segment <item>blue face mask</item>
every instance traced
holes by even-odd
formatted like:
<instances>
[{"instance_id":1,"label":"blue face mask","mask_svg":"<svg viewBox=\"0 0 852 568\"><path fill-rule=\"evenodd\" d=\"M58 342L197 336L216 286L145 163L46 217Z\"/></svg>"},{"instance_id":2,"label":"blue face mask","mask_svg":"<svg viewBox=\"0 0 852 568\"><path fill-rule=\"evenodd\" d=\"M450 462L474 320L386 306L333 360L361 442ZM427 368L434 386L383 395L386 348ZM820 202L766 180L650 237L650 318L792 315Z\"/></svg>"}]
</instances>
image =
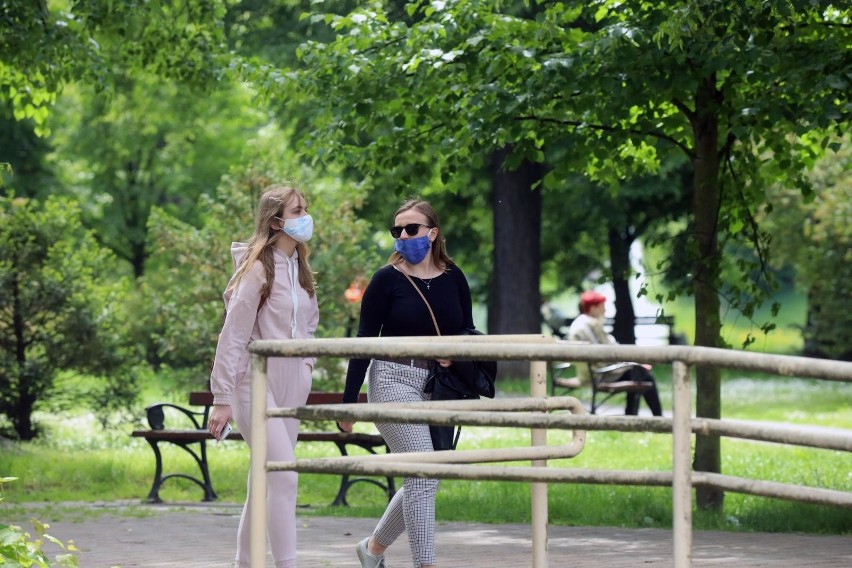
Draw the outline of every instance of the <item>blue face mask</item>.
<instances>
[{"instance_id":1,"label":"blue face mask","mask_svg":"<svg viewBox=\"0 0 852 568\"><path fill-rule=\"evenodd\" d=\"M428 234L422 237L403 239L396 239L394 249L397 252L403 257L405 261L412 265L420 263L426 256L429 252L431 245Z\"/></svg>"}]
</instances>

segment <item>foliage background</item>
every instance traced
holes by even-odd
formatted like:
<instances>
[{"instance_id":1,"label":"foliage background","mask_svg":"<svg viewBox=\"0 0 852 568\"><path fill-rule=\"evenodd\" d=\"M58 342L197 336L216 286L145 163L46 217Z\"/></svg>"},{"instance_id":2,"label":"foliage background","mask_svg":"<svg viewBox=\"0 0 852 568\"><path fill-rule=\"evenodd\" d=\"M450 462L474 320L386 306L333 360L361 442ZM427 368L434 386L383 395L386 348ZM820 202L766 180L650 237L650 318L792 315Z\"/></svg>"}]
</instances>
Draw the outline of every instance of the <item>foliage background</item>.
<instances>
[{"instance_id":1,"label":"foliage background","mask_svg":"<svg viewBox=\"0 0 852 568\"><path fill-rule=\"evenodd\" d=\"M43 203L10 194L0 198L0 274L0 388L0 411L10 423L0 425L0 432L31 440L39 432L31 419L32 411L40 405L50 408L53 385L60 371L75 371L92 375L98 378L86 391L78 393L79 403L97 409L103 418L134 398L135 384L126 384L122 372L134 357L134 347L127 339L128 314L124 310L130 282L117 276L117 262L111 253L98 245L93 234L82 226L77 204L65 198L49 198Z\"/></svg>"}]
</instances>

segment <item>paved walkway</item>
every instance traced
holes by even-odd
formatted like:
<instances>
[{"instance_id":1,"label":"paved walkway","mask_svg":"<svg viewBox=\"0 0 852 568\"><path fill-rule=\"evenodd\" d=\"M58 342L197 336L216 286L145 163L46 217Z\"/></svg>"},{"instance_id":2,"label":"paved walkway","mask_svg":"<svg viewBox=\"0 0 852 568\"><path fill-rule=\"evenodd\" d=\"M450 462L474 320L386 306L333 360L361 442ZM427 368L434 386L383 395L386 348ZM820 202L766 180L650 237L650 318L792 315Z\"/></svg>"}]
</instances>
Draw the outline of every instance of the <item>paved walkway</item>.
<instances>
[{"instance_id":1,"label":"paved walkway","mask_svg":"<svg viewBox=\"0 0 852 568\"><path fill-rule=\"evenodd\" d=\"M65 509L43 508L25 512L25 519L3 519L32 528L25 520L31 514L50 524L49 533L63 541L73 539L80 550L78 555L80 568L178 568L231 567L240 506L223 504L189 504L181 506L130 506L126 503L105 503ZM693 534L693 566L836 568L852 566L852 537L700 531ZM639 566L672 567L672 534L669 530L571 527L552 526L549 530L548 556L550 568L633 568ZM530 526L521 524L495 525L463 523L440 523L436 535L440 566L444 568L456 567L522 568L531 566ZM372 531L376 519L368 519L302 516L299 520L299 568L360 568L354 552L355 543ZM404 536L386 554L388 566L398 568L412 566Z\"/></svg>"}]
</instances>

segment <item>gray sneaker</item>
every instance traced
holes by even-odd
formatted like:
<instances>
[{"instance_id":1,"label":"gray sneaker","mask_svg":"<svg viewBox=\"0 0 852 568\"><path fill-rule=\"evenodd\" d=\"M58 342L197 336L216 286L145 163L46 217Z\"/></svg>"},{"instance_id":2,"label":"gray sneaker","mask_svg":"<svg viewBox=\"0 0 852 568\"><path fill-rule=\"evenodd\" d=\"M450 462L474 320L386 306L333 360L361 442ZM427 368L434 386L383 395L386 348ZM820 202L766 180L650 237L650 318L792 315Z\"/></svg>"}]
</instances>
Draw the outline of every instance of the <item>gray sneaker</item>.
<instances>
[{"instance_id":1,"label":"gray sneaker","mask_svg":"<svg viewBox=\"0 0 852 568\"><path fill-rule=\"evenodd\" d=\"M386 568L384 557L383 555L372 555L368 550L369 536L361 541L356 546L356 552L361 564L362 568Z\"/></svg>"}]
</instances>

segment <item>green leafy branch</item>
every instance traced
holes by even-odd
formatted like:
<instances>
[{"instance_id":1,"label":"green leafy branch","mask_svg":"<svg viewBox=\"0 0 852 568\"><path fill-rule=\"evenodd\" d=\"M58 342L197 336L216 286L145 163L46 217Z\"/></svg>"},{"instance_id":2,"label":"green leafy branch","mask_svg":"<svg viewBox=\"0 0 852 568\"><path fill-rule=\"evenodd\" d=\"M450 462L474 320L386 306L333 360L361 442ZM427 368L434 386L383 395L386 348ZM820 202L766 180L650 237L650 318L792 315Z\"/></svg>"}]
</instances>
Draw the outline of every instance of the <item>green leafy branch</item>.
<instances>
[{"instance_id":1,"label":"green leafy branch","mask_svg":"<svg viewBox=\"0 0 852 568\"><path fill-rule=\"evenodd\" d=\"M78 560L73 553L78 550L74 545L73 540L69 540L67 545L46 532L49 525L33 518L35 533L35 538L20 526L0 524L0 567L25 568L36 567L40 568L59 567L78 567ZM55 563L51 563L43 548L46 541L58 546L65 552L56 556ZM5 483L18 480L14 477L0 478L0 503L4 500L2 489Z\"/></svg>"}]
</instances>

